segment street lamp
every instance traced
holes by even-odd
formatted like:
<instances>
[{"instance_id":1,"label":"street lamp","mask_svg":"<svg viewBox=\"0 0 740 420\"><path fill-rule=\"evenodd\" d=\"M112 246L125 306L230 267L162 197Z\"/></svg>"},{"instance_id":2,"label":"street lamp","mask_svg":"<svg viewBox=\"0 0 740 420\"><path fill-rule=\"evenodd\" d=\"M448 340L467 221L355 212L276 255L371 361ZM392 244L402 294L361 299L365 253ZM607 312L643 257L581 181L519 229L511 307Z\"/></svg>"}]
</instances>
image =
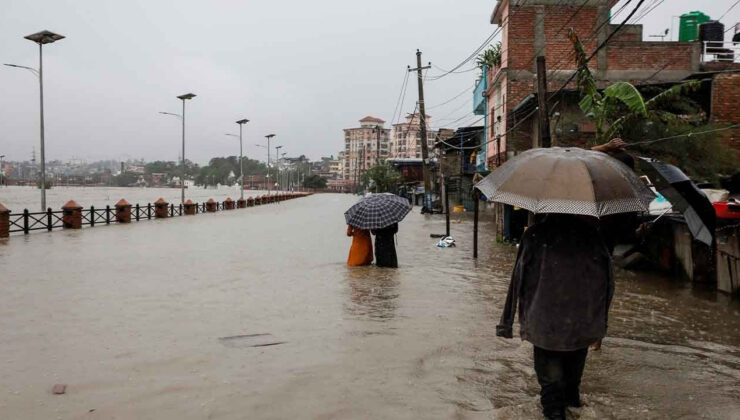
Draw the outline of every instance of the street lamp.
<instances>
[{"instance_id":1,"label":"street lamp","mask_svg":"<svg viewBox=\"0 0 740 420\"><path fill-rule=\"evenodd\" d=\"M185 158L185 102L195 97L196 95L192 93L188 93L176 97L182 100L182 168L181 191L181 201L184 205L185 201L185 177L186 173Z\"/></svg>"},{"instance_id":2,"label":"street lamp","mask_svg":"<svg viewBox=\"0 0 740 420\"><path fill-rule=\"evenodd\" d=\"M182 124L182 165L181 188L181 201L184 205L185 199L185 176L186 172L185 161L185 101L193 98L197 95L190 93L182 95L176 97L182 100L182 105L183 109L182 114L179 114L167 112L158 112L161 114L166 115L173 116L181 120Z\"/></svg>"},{"instance_id":3,"label":"street lamp","mask_svg":"<svg viewBox=\"0 0 740 420\"><path fill-rule=\"evenodd\" d=\"M276 177L276 181L277 189L279 192L281 187L280 182L280 157L279 153L280 149L284 146L280 145L275 147L276 151L276 172L277 170Z\"/></svg>"},{"instance_id":4,"label":"street lamp","mask_svg":"<svg viewBox=\"0 0 740 420\"><path fill-rule=\"evenodd\" d=\"M243 148L242 131L243 125L250 121L247 119L242 119L235 122L239 125L239 131L240 153L240 157L239 161L240 171L241 185L240 196L243 201L244 197L244 184L243 161Z\"/></svg>"},{"instance_id":5,"label":"street lamp","mask_svg":"<svg viewBox=\"0 0 740 420\"><path fill-rule=\"evenodd\" d=\"M268 197L270 194L270 142L273 137L275 137L275 134L269 134L265 136L267 139L267 155L267 179Z\"/></svg>"},{"instance_id":6,"label":"street lamp","mask_svg":"<svg viewBox=\"0 0 740 420\"><path fill-rule=\"evenodd\" d=\"M4 185L4 171L5 173L3 160L5 156L5 155L0 155L0 186Z\"/></svg>"},{"instance_id":7,"label":"street lamp","mask_svg":"<svg viewBox=\"0 0 740 420\"><path fill-rule=\"evenodd\" d=\"M46 175L45 164L45 141L44 118L43 81L43 45L55 42L65 38L64 36L46 30L23 37L39 45L39 70L24 66L10 64L6 64L6 66L25 69L30 71L38 77L39 83L40 105L40 152L41 164L40 162L41 176L40 184L41 190L41 210L46 212L46 184L45 179Z\"/></svg>"}]
</instances>

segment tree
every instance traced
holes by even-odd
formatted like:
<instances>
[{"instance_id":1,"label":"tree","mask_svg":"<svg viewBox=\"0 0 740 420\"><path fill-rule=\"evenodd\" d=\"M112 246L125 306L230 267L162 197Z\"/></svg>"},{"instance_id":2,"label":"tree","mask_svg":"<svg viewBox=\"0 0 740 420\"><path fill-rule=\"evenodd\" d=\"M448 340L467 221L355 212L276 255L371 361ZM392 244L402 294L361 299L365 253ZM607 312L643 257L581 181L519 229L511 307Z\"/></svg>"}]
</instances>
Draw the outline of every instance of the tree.
<instances>
[{"instance_id":1,"label":"tree","mask_svg":"<svg viewBox=\"0 0 740 420\"><path fill-rule=\"evenodd\" d=\"M327 185L327 181L326 179L314 174L309 176L304 179L303 184L304 187L314 189L325 189Z\"/></svg>"},{"instance_id":2,"label":"tree","mask_svg":"<svg viewBox=\"0 0 740 420\"><path fill-rule=\"evenodd\" d=\"M361 180L363 187L379 193L386 192L394 192L397 186L402 180L402 175L390 164L386 162L374 166L365 172L362 177Z\"/></svg>"}]
</instances>

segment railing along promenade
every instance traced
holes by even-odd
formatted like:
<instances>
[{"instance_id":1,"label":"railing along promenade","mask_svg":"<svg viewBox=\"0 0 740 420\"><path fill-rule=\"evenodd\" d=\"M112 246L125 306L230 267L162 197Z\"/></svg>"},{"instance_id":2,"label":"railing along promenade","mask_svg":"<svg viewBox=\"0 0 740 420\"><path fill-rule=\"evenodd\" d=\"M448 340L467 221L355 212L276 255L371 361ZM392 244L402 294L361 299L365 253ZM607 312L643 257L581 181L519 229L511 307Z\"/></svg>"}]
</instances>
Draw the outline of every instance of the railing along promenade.
<instances>
[{"instance_id":1,"label":"railing along promenade","mask_svg":"<svg viewBox=\"0 0 740 420\"><path fill-rule=\"evenodd\" d=\"M84 208L72 200L62 206L61 210L55 211L49 208L44 212L30 212L27 208L21 213L12 213L0 203L0 238L8 238L12 234L29 234L34 231L51 231L55 229L80 229L84 226L94 227L98 225L123 224L154 219L164 219L179 216L186 216L232 210L277 203L288 200L307 196L313 193L283 193L246 198L233 201L230 197L223 201L215 201L211 199L197 204L188 199L184 204L176 205L168 203L162 198L153 203L131 205L123 198L112 207L108 205L103 208L96 208L92 206Z\"/></svg>"}]
</instances>

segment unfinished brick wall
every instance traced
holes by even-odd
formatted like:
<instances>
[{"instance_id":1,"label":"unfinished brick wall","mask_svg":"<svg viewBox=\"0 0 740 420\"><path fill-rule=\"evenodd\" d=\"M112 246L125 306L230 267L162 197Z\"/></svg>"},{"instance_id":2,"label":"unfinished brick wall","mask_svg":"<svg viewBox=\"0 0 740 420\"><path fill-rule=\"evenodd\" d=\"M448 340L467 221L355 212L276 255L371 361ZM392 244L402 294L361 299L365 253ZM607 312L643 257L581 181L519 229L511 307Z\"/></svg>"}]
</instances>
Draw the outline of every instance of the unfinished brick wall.
<instances>
[{"instance_id":1,"label":"unfinished brick wall","mask_svg":"<svg viewBox=\"0 0 740 420\"><path fill-rule=\"evenodd\" d=\"M711 109L711 122L718 124L740 124L740 73L726 73L713 76L712 86ZM740 152L740 128L721 132L724 139L733 147Z\"/></svg>"},{"instance_id":2,"label":"unfinished brick wall","mask_svg":"<svg viewBox=\"0 0 740 420\"><path fill-rule=\"evenodd\" d=\"M612 70L682 70L690 71L694 67L693 43L643 42L610 42L607 48L607 69Z\"/></svg>"}]
</instances>

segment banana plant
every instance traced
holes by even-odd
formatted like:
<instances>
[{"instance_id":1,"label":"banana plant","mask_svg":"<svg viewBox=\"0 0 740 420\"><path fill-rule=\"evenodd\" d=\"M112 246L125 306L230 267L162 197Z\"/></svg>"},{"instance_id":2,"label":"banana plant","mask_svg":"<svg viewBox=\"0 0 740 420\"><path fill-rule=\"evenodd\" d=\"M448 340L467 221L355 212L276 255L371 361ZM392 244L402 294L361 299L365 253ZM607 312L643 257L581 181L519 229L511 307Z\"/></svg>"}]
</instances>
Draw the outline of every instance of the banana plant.
<instances>
[{"instance_id":1,"label":"banana plant","mask_svg":"<svg viewBox=\"0 0 740 420\"><path fill-rule=\"evenodd\" d=\"M615 136L619 135L625 124L643 119L668 123L679 119L677 115L663 109L670 102L698 89L701 85L701 81L697 80L688 81L674 86L646 100L642 93L632 84L627 82L617 82L600 91L597 86L596 81L588 65L588 59L584 48L575 31L571 29L568 36L574 47L576 58L577 71L575 79L582 96L579 106L586 116L594 121L596 129L595 144L605 143Z\"/></svg>"}]
</instances>

